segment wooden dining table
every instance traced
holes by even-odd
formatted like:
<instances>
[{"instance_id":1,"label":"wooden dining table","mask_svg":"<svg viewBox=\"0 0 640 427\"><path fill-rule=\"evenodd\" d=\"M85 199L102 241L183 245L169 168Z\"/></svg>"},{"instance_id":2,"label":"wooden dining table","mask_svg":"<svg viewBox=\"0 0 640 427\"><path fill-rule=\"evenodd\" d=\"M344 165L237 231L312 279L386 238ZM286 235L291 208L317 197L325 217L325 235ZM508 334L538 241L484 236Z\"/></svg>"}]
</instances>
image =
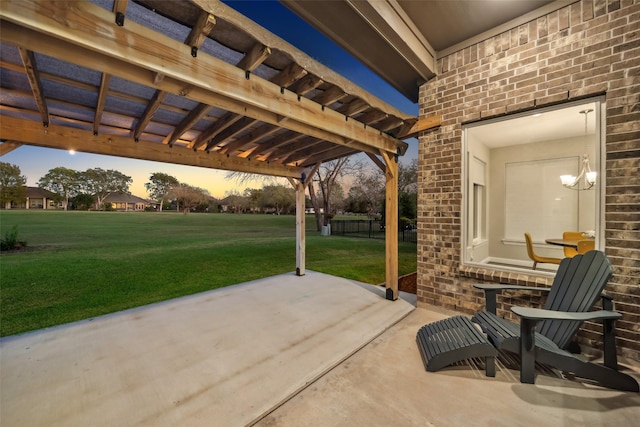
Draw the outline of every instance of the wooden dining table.
<instances>
[{"instance_id":1,"label":"wooden dining table","mask_svg":"<svg viewBox=\"0 0 640 427\"><path fill-rule=\"evenodd\" d=\"M575 239L577 240L572 239L554 238L549 238L544 241L548 244L566 247L570 247L576 249L577 249L578 241L581 240L589 240L586 237L582 239Z\"/></svg>"}]
</instances>

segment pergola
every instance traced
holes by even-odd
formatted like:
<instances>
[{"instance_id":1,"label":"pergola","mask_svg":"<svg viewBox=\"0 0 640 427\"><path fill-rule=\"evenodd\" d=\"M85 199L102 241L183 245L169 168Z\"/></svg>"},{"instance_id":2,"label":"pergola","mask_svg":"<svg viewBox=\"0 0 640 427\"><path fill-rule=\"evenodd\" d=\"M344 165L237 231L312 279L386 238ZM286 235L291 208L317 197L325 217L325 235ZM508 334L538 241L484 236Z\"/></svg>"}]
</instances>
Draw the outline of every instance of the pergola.
<instances>
[{"instance_id":1,"label":"pergola","mask_svg":"<svg viewBox=\"0 0 640 427\"><path fill-rule=\"evenodd\" d=\"M0 105L0 156L24 144L224 170L262 174L288 178L296 191L296 274L305 274L305 234L304 197L306 187L322 163L363 152L386 173L386 273L387 299L398 298L397 159L408 147L402 140L441 123L439 117L416 118L401 112L353 84L227 6L215 0L109 0L81 1L24 0L0 3L1 71L2 101Z\"/></svg>"}]
</instances>

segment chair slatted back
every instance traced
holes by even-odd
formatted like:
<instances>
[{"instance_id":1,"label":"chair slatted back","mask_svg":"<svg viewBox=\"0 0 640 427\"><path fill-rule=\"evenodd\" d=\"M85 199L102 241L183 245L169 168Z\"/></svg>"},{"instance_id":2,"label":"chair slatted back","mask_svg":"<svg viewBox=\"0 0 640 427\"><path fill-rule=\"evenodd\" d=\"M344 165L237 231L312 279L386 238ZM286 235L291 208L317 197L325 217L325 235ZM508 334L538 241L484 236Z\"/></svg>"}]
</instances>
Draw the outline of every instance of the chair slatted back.
<instances>
[{"instance_id":1,"label":"chair slatted back","mask_svg":"<svg viewBox=\"0 0 640 427\"><path fill-rule=\"evenodd\" d=\"M544 308L550 310L573 312L581 312L590 311L598 300L603 290L613 273L612 265L602 251L593 250L581 255L563 259L557 272L545 304ZM576 333L582 322L574 322L551 320L545 320L538 323L537 331L552 340L561 348L566 348Z\"/></svg>"}]
</instances>

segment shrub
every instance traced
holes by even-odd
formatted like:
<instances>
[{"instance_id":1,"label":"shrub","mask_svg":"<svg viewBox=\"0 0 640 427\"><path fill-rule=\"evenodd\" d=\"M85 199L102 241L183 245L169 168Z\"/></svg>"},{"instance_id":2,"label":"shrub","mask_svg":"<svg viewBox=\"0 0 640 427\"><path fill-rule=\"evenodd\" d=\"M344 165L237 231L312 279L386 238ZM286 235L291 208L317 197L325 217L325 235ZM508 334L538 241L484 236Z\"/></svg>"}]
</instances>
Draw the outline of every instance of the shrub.
<instances>
[{"instance_id":1,"label":"shrub","mask_svg":"<svg viewBox=\"0 0 640 427\"><path fill-rule=\"evenodd\" d=\"M26 246L26 242L22 242L18 240L18 228L15 224L11 229L6 232L4 237L0 241L0 250L5 251L23 248Z\"/></svg>"}]
</instances>

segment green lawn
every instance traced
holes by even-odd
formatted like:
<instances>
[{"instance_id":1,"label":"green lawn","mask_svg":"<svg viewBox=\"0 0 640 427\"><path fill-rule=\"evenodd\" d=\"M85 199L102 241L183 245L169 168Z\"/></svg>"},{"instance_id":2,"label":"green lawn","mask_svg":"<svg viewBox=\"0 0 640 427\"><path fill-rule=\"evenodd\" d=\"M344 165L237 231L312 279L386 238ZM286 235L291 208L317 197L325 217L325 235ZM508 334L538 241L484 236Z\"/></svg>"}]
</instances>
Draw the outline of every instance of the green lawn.
<instances>
[{"instance_id":1,"label":"green lawn","mask_svg":"<svg viewBox=\"0 0 640 427\"><path fill-rule=\"evenodd\" d=\"M295 270L295 220L294 216L204 214L38 211L0 211L0 232L3 237L14 225L18 225L18 239L27 242L27 251L0 254L0 335L5 336L100 315L150 303L262 278ZM310 215L307 220L306 269L376 284L385 282L385 245L383 240L320 236L315 230L313 219ZM399 275L416 271L416 244L400 242L399 247Z\"/></svg>"}]
</instances>

